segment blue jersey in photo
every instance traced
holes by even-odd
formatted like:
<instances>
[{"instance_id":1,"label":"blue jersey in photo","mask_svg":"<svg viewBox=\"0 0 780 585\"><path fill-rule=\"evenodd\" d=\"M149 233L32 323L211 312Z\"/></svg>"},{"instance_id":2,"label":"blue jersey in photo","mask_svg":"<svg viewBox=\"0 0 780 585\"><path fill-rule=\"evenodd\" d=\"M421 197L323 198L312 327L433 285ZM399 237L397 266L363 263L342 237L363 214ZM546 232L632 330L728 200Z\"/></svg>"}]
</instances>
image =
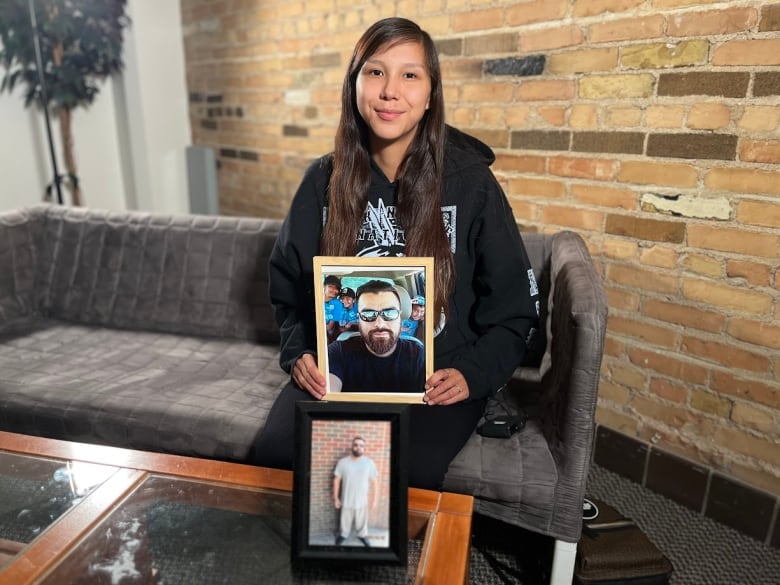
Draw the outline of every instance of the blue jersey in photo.
<instances>
[{"instance_id":1,"label":"blue jersey in photo","mask_svg":"<svg viewBox=\"0 0 780 585\"><path fill-rule=\"evenodd\" d=\"M420 321L411 319L407 319L402 321L401 328L401 335L413 337L415 334Z\"/></svg>"},{"instance_id":2,"label":"blue jersey in photo","mask_svg":"<svg viewBox=\"0 0 780 585\"><path fill-rule=\"evenodd\" d=\"M324 305L325 321L326 324L333 321L339 322L343 319L344 307L340 300L334 298L326 301Z\"/></svg>"}]
</instances>

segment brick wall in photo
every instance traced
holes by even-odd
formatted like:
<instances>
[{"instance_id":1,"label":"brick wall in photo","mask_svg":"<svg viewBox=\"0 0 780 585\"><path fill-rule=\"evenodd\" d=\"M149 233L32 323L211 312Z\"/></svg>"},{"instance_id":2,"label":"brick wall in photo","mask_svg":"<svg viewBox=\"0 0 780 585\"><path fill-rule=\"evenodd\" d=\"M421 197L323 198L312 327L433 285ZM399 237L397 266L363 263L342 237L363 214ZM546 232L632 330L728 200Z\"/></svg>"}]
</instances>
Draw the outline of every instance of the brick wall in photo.
<instances>
[{"instance_id":1,"label":"brick wall in photo","mask_svg":"<svg viewBox=\"0 0 780 585\"><path fill-rule=\"evenodd\" d=\"M335 538L340 513L333 506L333 473L338 460L350 454L353 439L358 436L364 438L366 446L364 455L371 458L375 463L379 476L377 485L379 490L379 494L376 507L369 516L370 529L389 529L391 434L391 423L387 421L341 420L318 419L312 421L311 446L311 478L309 484L310 512L310 529L326 527L331 530Z\"/></svg>"},{"instance_id":2,"label":"brick wall in photo","mask_svg":"<svg viewBox=\"0 0 780 585\"><path fill-rule=\"evenodd\" d=\"M448 122L485 140L498 155L493 169L508 195L521 229L532 231L574 230L586 239L609 294L610 316L597 419L601 424L709 466L756 487L780 495L780 159L780 3L755 1L629 0L532 0L513 2L454 0L384 2L219 0L182 0L190 107L194 143L213 147L218 155L221 211L230 214L282 217L309 161L331 150L343 75L355 41L367 26L383 16L402 15L416 20L437 39L444 75Z\"/></svg>"}]
</instances>

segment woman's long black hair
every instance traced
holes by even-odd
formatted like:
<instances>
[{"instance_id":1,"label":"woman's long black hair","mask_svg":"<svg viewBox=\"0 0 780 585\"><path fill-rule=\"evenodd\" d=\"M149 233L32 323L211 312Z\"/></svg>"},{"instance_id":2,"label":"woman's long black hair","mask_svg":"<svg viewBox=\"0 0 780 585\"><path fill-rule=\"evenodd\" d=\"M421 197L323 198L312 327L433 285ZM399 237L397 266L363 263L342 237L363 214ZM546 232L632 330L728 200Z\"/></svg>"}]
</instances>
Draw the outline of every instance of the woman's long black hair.
<instances>
[{"instance_id":1,"label":"woman's long black hair","mask_svg":"<svg viewBox=\"0 0 780 585\"><path fill-rule=\"evenodd\" d=\"M343 83L341 116L335 140L334 165L329 185L327 221L322 234L321 247L323 254L331 256L355 255L357 238L363 221L370 185L370 160L368 129L357 108L356 93L357 78L366 60L378 52L402 43L415 42L423 46L426 68L432 84L429 105L397 173L398 183L397 217L406 234L405 255L410 256L432 256L435 264L435 298L431 299L437 315L441 310L447 310L447 300L453 288L455 275L454 260L442 218L441 197L446 132L441 72L434 43L430 36L415 23L404 18L388 18L379 21L366 30L356 45Z\"/></svg>"}]
</instances>

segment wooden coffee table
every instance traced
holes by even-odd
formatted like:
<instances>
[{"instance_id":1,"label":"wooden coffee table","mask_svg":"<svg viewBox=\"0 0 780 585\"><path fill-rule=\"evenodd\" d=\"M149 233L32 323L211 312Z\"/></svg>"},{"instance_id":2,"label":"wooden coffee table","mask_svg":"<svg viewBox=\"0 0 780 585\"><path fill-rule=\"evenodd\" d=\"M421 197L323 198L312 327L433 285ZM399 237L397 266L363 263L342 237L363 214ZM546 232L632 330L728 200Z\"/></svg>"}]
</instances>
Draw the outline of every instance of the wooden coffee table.
<instances>
[{"instance_id":1,"label":"wooden coffee table","mask_svg":"<svg viewBox=\"0 0 780 585\"><path fill-rule=\"evenodd\" d=\"M253 466L71 442L0 432L0 561L0 583L90 583L100 579L124 577L123 583L187 582L186 572L194 570L203 583L211 581L210 570L231 583L293 580L305 582L307 574L295 573L289 562L292 473ZM467 582L473 497L409 488L409 564L406 568L375 566L355 568L341 567L332 582L349 570L361 572L355 577L364 582L407 582L450 585ZM311 577L325 584L330 576L318 574Z\"/></svg>"}]
</instances>

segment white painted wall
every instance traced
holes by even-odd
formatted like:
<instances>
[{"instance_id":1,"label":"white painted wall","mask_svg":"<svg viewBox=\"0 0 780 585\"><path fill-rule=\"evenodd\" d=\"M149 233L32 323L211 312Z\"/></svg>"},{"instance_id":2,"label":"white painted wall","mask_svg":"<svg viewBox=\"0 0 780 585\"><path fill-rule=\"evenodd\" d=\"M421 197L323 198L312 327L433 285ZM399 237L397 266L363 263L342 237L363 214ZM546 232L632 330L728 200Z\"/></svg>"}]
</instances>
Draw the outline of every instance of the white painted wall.
<instances>
[{"instance_id":1,"label":"white painted wall","mask_svg":"<svg viewBox=\"0 0 780 585\"><path fill-rule=\"evenodd\" d=\"M10 209L20 205L25 205L40 201L41 197L51 173L47 160L46 141L43 131L42 115L31 109L26 111L22 107L21 91L17 91L12 94L4 93L0 95L0 210Z\"/></svg>"},{"instance_id":2,"label":"white painted wall","mask_svg":"<svg viewBox=\"0 0 780 585\"><path fill-rule=\"evenodd\" d=\"M8 209L41 201L47 185L54 179L43 113L37 106L24 109L23 93L19 87L13 94L3 93L0 97L0 119L2 126L0 135L0 209ZM101 90L99 97L88 110L75 110L72 120L76 159L85 200L89 206L117 210L126 209L124 189L122 185L115 127L112 121L115 117L113 100L104 98L111 93L109 80ZM61 145L58 120L52 116L51 124L60 173L65 173ZM68 200L67 190L63 188L63 196Z\"/></svg>"},{"instance_id":3,"label":"white painted wall","mask_svg":"<svg viewBox=\"0 0 780 585\"><path fill-rule=\"evenodd\" d=\"M125 31L124 59L125 69L122 75L105 82L90 109L77 109L73 116L73 136L84 204L90 207L117 210L135 209L176 213L189 211L185 160L186 148L191 143L179 1L154 3L143 0L128 0L128 12L133 24ZM36 106L25 110L21 90L12 94L0 93L0 211L41 201L46 186L53 178L43 113ZM65 172L59 138L58 121L52 117L52 129L60 173Z\"/></svg>"},{"instance_id":4,"label":"white painted wall","mask_svg":"<svg viewBox=\"0 0 780 585\"><path fill-rule=\"evenodd\" d=\"M131 0L128 4L128 13L132 21L133 34L126 36L124 55L126 70L115 96L128 116L120 123L126 138L123 145L123 159L132 170L124 183L129 194L128 208L178 213L190 210L187 188L186 148L191 142L180 8L179 1L151 2L144 0Z\"/></svg>"}]
</instances>

